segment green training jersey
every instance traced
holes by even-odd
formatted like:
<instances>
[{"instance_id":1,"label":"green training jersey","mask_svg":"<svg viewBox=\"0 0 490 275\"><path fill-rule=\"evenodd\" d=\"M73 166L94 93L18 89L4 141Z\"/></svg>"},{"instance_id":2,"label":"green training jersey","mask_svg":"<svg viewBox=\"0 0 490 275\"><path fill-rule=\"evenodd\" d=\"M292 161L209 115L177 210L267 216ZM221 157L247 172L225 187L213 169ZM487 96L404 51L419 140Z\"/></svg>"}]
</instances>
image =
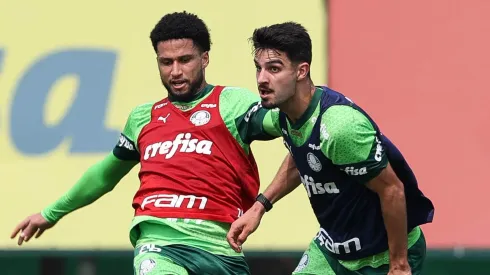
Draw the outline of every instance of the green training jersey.
<instances>
[{"instance_id":1,"label":"green training jersey","mask_svg":"<svg viewBox=\"0 0 490 275\"><path fill-rule=\"evenodd\" d=\"M407 189L408 226L411 231L408 237L410 247L420 237L418 225L428 222L432 219L433 208L430 202L418 189L414 176L400 152L396 148L379 130L376 125L363 110L359 108L349 99L340 94L325 87L318 87L308 107L298 121L292 123L284 113L274 114L273 119L276 129L282 132L286 146L294 159L313 210L320 224L320 230L314 240L323 252L337 259L344 265L355 269L360 266L368 264L376 265L387 263L388 243L378 195L364 186L388 166L388 161Z\"/></svg>"}]
</instances>

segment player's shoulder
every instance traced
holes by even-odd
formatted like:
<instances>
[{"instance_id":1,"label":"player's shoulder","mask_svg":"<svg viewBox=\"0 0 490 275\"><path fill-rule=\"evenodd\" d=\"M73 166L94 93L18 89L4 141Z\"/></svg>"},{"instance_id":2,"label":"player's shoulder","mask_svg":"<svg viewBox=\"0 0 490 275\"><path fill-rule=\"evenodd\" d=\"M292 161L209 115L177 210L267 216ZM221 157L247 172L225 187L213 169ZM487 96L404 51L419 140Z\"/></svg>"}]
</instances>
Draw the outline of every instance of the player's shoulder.
<instances>
[{"instance_id":1,"label":"player's shoulder","mask_svg":"<svg viewBox=\"0 0 490 275\"><path fill-rule=\"evenodd\" d=\"M349 105L332 105L323 114L321 118L321 126L324 134L326 134L330 139L341 140L349 139L356 136L359 133L364 133L367 131L374 131L374 128L371 122L363 113Z\"/></svg>"},{"instance_id":2,"label":"player's shoulder","mask_svg":"<svg viewBox=\"0 0 490 275\"><path fill-rule=\"evenodd\" d=\"M260 98L257 93L254 93L248 89L243 87L231 86L226 86L223 90L220 96L220 105L222 110L226 110L229 112L236 114L242 114L248 110L253 106L260 102Z\"/></svg>"},{"instance_id":3,"label":"player's shoulder","mask_svg":"<svg viewBox=\"0 0 490 275\"><path fill-rule=\"evenodd\" d=\"M235 100L237 102L239 102L243 100L248 101L259 101L260 99L259 95L244 87L230 86L225 86L223 90L221 95L224 97L231 98Z\"/></svg>"},{"instance_id":4,"label":"player's shoulder","mask_svg":"<svg viewBox=\"0 0 490 275\"><path fill-rule=\"evenodd\" d=\"M141 104L140 104L133 108L130 112L129 118L133 120L136 120L148 117L149 116L151 116L151 111L153 107L157 102L146 102Z\"/></svg>"},{"instance_id":5,"label":"player's shoulder","mask_svg":"<svg viewBox=\"0 0 490 275\"><path fill-rule=\"evenodd\" d=\"M244 87L234 86L223 86L223 92L236 92L253 93L250 89Z\"/></svg>"}]
</instances>

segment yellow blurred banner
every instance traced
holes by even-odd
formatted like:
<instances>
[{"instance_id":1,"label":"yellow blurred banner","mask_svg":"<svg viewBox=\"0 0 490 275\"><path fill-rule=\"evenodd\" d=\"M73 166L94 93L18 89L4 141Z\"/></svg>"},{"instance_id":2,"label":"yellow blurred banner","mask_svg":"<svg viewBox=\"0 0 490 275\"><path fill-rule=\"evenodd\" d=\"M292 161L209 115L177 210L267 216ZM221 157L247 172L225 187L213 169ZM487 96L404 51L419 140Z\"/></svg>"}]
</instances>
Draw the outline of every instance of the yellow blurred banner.
<instances>
[{"instance_id":1,"label":"yellow blurred banner","mask_svg":"<svg viewBox=\"0 0 490 275\"><path fill-rule=\"evenodd\" d=\"M166 91L161 84L149 35L152 28L165 13L185 10L198 14L209 26L213 43L207 73L208 82L215 84L241 86L256 90L254 69L249 39L255 27L292 20L303 24L309 31L314 43L314 60L311 73L317 84L326 83L326 43L326 14L324 1L310 1L300 4L295 1L227 1L223 0L205 1L117 1L113 0L73 2L57 0L49 1L32 1L3 1L0 10L0 156L1 203L0 249L16 247L15 241L9 239L10 232L21 219L40 210L55 200L73 185L88 167L100 159L112 149L131 109L139 104L166 96ZM113 191L91 205L67 216L39 239L30 241L25 249L51 248L70 249L109 249L130 248L128 230L133 214L131 200L139 185L136 167ZM247 249L305 249L318 228L303 188L299 189L279 203L266 215L260 228L248 241ZM253 146L260 169L263 189L270 182L286 152L280 139L272 142L260 142Z\"/></svg>"}]
</instances>

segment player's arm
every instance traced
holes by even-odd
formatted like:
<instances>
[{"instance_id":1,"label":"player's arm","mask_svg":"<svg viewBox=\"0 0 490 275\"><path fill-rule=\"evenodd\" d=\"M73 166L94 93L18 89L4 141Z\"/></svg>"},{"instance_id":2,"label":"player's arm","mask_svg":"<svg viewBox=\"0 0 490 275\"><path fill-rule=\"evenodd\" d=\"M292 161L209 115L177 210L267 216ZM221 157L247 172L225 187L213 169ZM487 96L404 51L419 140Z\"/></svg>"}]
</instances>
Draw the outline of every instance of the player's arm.
<instances>
[{"instance_id":1,"label":"player's arm","mask_svg":"<svg viewBox=\"0 0 490 275\"><path fill-rule=\"evenodd\" d=\"M380 199L383 217L388 236L391 270L409 270L407 255L407 222L405 196L403 183L398 178L389 164L383 145L377 137L377 133L369 120L362 113L348 106L333 106L321 117L326 126L321 149L325 155L348 176L355 179L377 193Z\"/></svg>"},{"instance_id":2,"label":"player's arm","mask_svg":"<svg viewBox=\"0 0 490 275\"><path fill-rule=\"evenodd\" d=\"M37 239L47 229L51 227L66 215L74 211L92 203L113 189L117 184L139 161L139 154L133 141L134 137L133 130L135 123L133 123L130 116L124 130L119 139L119 141L111 153L102 160L90 167L81 177L74 186L53 203L45 208L39 213L30 216L19 223L12 233L11 238L15 238L18 233L22 232L17 243L21 245L23 241L28 241L35 233Z\"/></svg>"},{"instance_id":3,"label":"player's arm","mask_svg":"<svg viewBox=\"0 0 490 275\"><path fill-rule=\"evenodd\" d=\"M87 170L70 190L69 190L56 201L41 211L41 215L50 223L56 223L64 216L74 211L90 204L97 200L107 193L111 191L119 182L138 162L133 160L122 160L116 157L113 153L109 153L104 159L93 165Z\"/></svg>"},{"instance_id":4,"label":"player's arm","mask_svg":"<svg viewBox=\"0 0 490 275\"><path fill-rule=\"evenodd\" d=\"M278 201L298 187L301 183L300 176L293 159L289 153L284 160L270 185L266 189L263 194L270 202L272 204ZM247 240L248 236L254 232L258 227L262 218L266 211L263 203L257 201L246 213L233 223L227 235L227 239L231 247L237 252L241 252L241 245Z\"/></svg>"},{"instance_id":5,"label":"player's arm","mask_svg":"<svg viewBox=\"0 0 490 275\"><path fill-rule=\"evenodd\" d=\"M396 175L390 165L388 164L386 168L381 171L380 174L368 182L367 186L378 194L380 198L381 205L384 221L388 236L388 240L390 260L390 271L409 271L410 269L407 256L408 251L406 203L404 189L404 185Z\"/></svg>"},{"instance_id":6,"label":"player's arm","mask_svg":"<svg viewBox=\"0 0 490 275\"><path fill-rule=\"evenodd\" d=\"M51 223L55 223L61 219L65 215L92 203L113 189L119 182L139 161L140 156L136 145L138 122L141 116L141 107L137 107L130 115L116 145L111 153L101 161L92 166L88 169L71 189L55 202L43 210L41 213L45 219Z\"/></svg>"},{"instance_id":7,"label":"player's arm","mask_svg":"<svg viewBox=\"0 0 490 275\"><path fill-rule=\"evenodd\" d=\"M231 119L225 119L225 121L233 121L234 126L237 130L239 138L243 143L248 144L255 140L271 140L281 136L281 134L278 119L278 114L277 110L272 110L263 108L260 103L260 97L256 94L244 88L232 87L227 87L222 93L220 106L224 106L223 113L227 116L231 116Z\"/></svg>"},{"instance_id":8,"label":"player's arm","mask_svg":"<svg viewBox=\"0 0 490 275\"><path fill-rule=\"evenodd\" d=\"M90 167L81 177L74 186L53 203L45 208L39 213L30 216L19 223L12 233L10 238L15 238L19 232L21 232L18 242L19 245L30 240L36 233L36 238L40 237L45 230L50 228L59 221L62 217L95 201L114 188L117 184L138 162L136 161L128 161L119 159L111 152L107 157Z\"/></svg>"},{"instance_id":9,"label":"player's arm","mask_svg":"<svg viewBox=\"0 0 490 275\"><path fill-rule=\"evenodd\" d=\"M268 185L263 194L273 205L275 203L296 189L301 183L299 171L297 169L294 160L290 154L287 154L277 172L270 185ZM263 204L259 202L255 202L254 205L247 211L259 213L260 217L266 212Z\"/></svg>"},{"instance_id":10,"label":"player's arm","mask_svg":"<svg viewBox=\"0 0 490 275\"><path fill-rule=\"evenodd\" d=\"M237 125L243 130L243 138L246 143L250 143L255 140L271 140L281 136L281 132L279 124L279 109L269 109L263 108L260 102L253 102L249 107L247 111L244 116L240 117L237 121Z\"/></svg>"},{"instance_id":11,"label":"player's arm","mask_svg":"<svg viewBox=\"0 0 490 275\"><path fill-rule=\"evenodd\" d=\"M293 157L289 154L287 154L270 185L269 185L262 194L273 204L275 203L296 189L301 183L299 171L297 169ZM262 203L256 202L254 205L255 209L261 212L265 212L265 209Z\"/></svg>"}]
</instances>

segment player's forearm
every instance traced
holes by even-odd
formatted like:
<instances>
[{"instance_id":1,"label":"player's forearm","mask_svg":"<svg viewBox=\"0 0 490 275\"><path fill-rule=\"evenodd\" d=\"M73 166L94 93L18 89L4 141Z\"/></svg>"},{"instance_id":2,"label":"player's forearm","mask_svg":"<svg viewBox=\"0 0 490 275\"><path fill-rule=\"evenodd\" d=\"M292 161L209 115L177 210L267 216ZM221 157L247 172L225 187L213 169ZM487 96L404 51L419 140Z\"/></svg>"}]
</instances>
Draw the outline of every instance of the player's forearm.
<instances>
[{"instance_id":1,"label":"player's forearm","mask_svg":"<svg viewBox=\"0 0 490 275\"><path fill-rule=\"evenodd\" d=\"M278 201L298 187L301 183L300 176L293 159L289 153L284 160L270 185L266 189L262 194L273 204ZM256 202L249 211L256 212L261 216L265 213L265 209L261 202Z\"/></svg>"},{"instance_id":2,"label":"player's forearm","mask_svg":"<svg viewBox=\"0 0 490 275\"><path fill-rule=\"evenodd\" d=\"M288 153L284 160L274 178L270 185L266 189L263 193L273 204L278 201L298 187L301 183L300 176L293 159Z\"/></svg>"},{"instance_id":3,"label":"player's forearm","mask_svg":"<svg viewBox=\"0 0 490 275\"><path fill-rule=\"evenodd\" d=\"M117 184L131 169L137 162L122 161L118 159L111 153L111 154L101 161L91 167L87 170L73 187L55 202L47 207L41 212L44 218L51 222L56 222L67 214L92 203L114 188Z\"/></svg>"},{"instance_id":4,"label":"player's forearm","mask_svg":"<svg viewBox=\"0 0 490 275\"><path fill-rule=\"evenodd\" d=\"M403 186L400 182L400 185L394 185L389 187L384 190L383 194L380 194L380 198L384 221L388 236L388 240L390 259L390 264L391 268L403 270L409 268L407 256L408 251L407 236L407 226L406 203Z\"/></svg>"}]
</instances>

